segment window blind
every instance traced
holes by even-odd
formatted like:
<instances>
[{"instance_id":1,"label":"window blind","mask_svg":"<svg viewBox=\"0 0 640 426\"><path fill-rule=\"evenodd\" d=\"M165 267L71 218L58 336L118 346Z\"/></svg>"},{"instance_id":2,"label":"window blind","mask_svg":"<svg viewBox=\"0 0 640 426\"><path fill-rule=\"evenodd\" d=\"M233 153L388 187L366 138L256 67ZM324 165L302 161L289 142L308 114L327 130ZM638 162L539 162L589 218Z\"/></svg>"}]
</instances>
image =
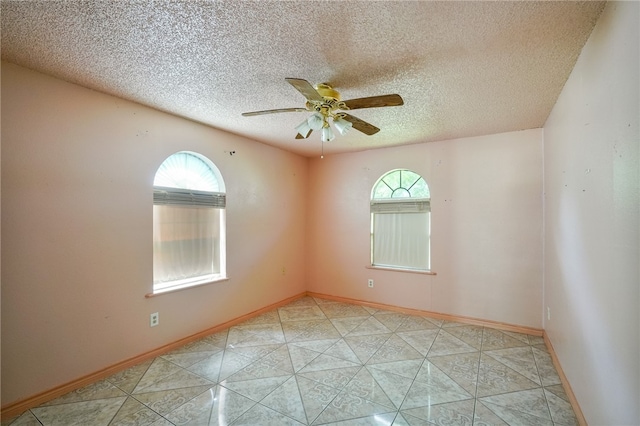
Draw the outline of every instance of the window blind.
<instances>
[{"instance_id":1,"label":"window blind","mask_svg":"<svg viewBox=\"0 0 640 426\"><path fill-rule=\"evenodd\" d=\"M197 207L226 208L226 197L224 193L211 192L177 188L161 187L154 187L153 200L154 205L176 205Z\"/></svg>"},{"instance_id":2,"label":"window blind","mask_svg":"<svg viewBox=\"0 0 640 426\"><path fill-rule=\"evenodd\" d=\"M373 245L372 262L373 266L380 266L424 270L429 270L429 251L430 245L429 212L411 212L395 213L385 212L385 214L373 214L372 241Z\"/></svg>"},{"instance_id":3,"label":"window blind","mask_svg":"<svg viewBox=\"0 0 640 426\"><path fill-rule=\"evenodd\" d=\"M427 199L399 201L394 200L390 201L374 200L371 201L371 213L411 213L430 212L430 200Z\"/></svg>"}]
</instances>

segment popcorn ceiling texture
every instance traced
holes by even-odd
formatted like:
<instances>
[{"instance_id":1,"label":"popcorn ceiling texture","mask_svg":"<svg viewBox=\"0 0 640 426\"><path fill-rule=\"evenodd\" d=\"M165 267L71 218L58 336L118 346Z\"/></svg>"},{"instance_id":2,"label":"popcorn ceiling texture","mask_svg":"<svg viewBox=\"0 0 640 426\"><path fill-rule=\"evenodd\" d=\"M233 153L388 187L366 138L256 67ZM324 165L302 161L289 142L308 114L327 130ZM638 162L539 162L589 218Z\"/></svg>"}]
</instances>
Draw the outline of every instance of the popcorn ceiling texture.
<instances>
[{"instance_id":1,"label":"popcorn ceiling texture","mask_svg":"<svg viewBox=\"0 0 640 426\"><path fill-rule=\"evenodd\" d=\"M2 59L93 89L130 100L307 156L316 156L321 148L317 132L307 140L296 140L294 127L309 115L304 111L242 118L241 112L279 108L304 107L304 98L285 81L285 77L303 78L312 83L329 82L341 93L342 99L397 93L404 97L405 106L356 110L352 114L382 129L378 134L369 137L354 130L324 145L326 154L542 127L606 2L332 2L310 1L1 1Z\"/></svg>"}]
</instances>

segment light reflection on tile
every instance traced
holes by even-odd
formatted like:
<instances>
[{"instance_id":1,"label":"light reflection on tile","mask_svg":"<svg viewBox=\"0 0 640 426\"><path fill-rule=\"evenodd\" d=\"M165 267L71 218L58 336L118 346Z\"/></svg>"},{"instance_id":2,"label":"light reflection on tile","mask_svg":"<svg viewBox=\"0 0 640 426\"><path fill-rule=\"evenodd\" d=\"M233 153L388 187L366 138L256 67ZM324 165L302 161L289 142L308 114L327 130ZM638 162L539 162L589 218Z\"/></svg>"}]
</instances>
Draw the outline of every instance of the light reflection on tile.
<instances>
[{"instance_id":1,"label":"light reflection on tile","mask_svg":"<svg viewBox=\"0 0 640 426\"><path fill-rule=\"evenodd\" d=\"M255 402L221 386L218 386L203 393L165 416L168 421L175 425L203 426L212 425L228 425L256 404Z\"/></svg>"},{"instance_id":2,"label":"light reflection on tile","mask_svg":"<svg viewBox=\"0 0 640 426\"><path fill-rule=\"evenodd\" d=\"M458 401L474 399L472 394L467 391L434 365L426 361L420 369L414 381L405 398L401 408L405 411L411 409L421 407L429 407L433 405Z\"/></svg>"},{"instance_id":3,"label":"light reflection on tile","mask_svg":"<svg viewBox=\"0 0 640 426\"><path fill-rule=\"evenodd\" d=\"M311 297L304 297L289 304L188 344L34 408L9 421L3 419L2 426L101 425L201 426L216 425L382 425L408 426L442 424L483 425L576 425L577 421L542 337L441 320Z\"/></svg>"},{"instance_id":4,"label":"light reflection on tile","mask_svg":"<svg viewBox=\"0 0 640 426\"><path fill-rule=\"evenodd\" d=\"M429 405L402 411L403 414L419 418L427 421L431 424L444 425L472 425L474 414L474 402L471 398L470 400L459 401L446 403Z\"/></svg>"},{"instance_id":5,"label":"light reflection on tile","mask_svg":"<svg viewBox=\"0 0 640 426\"><path fill-rule=\"evenodd\" d=\"M427 421L401 413L398 413L392 425L393 426L432 426Z\"/></svg>"}]
</instances>

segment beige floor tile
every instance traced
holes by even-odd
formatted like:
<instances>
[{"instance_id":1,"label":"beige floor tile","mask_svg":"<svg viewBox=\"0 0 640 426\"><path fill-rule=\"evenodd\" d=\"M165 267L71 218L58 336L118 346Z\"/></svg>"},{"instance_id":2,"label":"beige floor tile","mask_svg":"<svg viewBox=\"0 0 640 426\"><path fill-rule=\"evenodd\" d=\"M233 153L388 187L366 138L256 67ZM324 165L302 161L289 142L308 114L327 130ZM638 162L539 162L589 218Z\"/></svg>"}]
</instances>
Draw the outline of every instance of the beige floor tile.
<instances>
[{"instance_id":1,"label":"beige floor tile","mask_svg":"<svg viewBox=\"0 0 640 426\"><path fill-rule=\"evenodd\" d=\"M82 425L101 426L148 425L153 426L264 425L331 425L338 426L379 425L412 426L442 424L479 425L576 425L577 421L549 354L541 337L436 319L310 297L304 297L289 304L188 344L34 408L10 420L3 420L2 426Z\"/></svg>"}]
</instances>

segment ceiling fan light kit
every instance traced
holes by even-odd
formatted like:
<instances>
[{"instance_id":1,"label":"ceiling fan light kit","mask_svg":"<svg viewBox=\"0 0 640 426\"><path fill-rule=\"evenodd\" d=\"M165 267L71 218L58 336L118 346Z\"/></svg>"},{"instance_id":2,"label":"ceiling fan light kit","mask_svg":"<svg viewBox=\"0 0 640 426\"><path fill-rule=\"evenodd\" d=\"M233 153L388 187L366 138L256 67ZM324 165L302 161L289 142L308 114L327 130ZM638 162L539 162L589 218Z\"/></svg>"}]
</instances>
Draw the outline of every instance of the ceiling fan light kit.
<instances>
[{"instance_id":1,"label":"ceiling fan light kit","mask_svg":"<svg viewBox=\"0 0 640 426\"><path fill-rule=\"evenodd\" d=\"M295 129L296 129L298 133L302 138L306 138L311 134L312 130L310 126L309 127L308 119L306 119L298 125Z\"/></svg>"},{"instance_id":2,"label":"ceiling fan light kit","mask_svg":"<svg viewBox=\"0 0 640 426\"><path fill-rule=\"evenodd\" d=\"M336 128L341 135L343 135L347 134L349 130L353 127L353 124L340 116L338 116L334 118L333 123Z\"/></svg>"},{"instance_id":3,"label":"ceiling fan light kit","mask_svg":"<svg viewBox=\"0 0 640 426\"><path fill-rule=\"evenodd\" d=\"M332 141L335 137L335 135L332 130L328 123L322 128L322 142L328 142Z\"/></svg>"},{"instance_id":4,"label":"ceiling fan light kit","mask_svg":"<svg viewBox=\"0 0 640 426\"><path fill-rule=\"evenodd\" d=\"M345 112L354 109L403 105L403 99L397 94L368 97L341 101L339 92L327 83L321 83L314 86L304 79L286 78L285 80L303 95L306 99L305 108L286 108L242 113L243 116L250 116L286 112L297 112L306 111L314 113L295 128L297 132L296 139L307 139L314 130L321 130L321 142L329 142L334 139L335 135L330 125L330 118L340 135L345 135L352 127L367 135L373 135L381 130L377 127Z\"/></svg>"},{"instance_id":5,"label":"ceiling fan light kit","mask_svg":"<svg viewBox=\"0 0 640 426\"><path fill-rule=\"evenodd\" d=\"M316 112L309 117L307 121L309 126L312 130L319 130L323 128L326 122L326 116L325 116L319 112Z\"/></svg>"}]
</instances>

